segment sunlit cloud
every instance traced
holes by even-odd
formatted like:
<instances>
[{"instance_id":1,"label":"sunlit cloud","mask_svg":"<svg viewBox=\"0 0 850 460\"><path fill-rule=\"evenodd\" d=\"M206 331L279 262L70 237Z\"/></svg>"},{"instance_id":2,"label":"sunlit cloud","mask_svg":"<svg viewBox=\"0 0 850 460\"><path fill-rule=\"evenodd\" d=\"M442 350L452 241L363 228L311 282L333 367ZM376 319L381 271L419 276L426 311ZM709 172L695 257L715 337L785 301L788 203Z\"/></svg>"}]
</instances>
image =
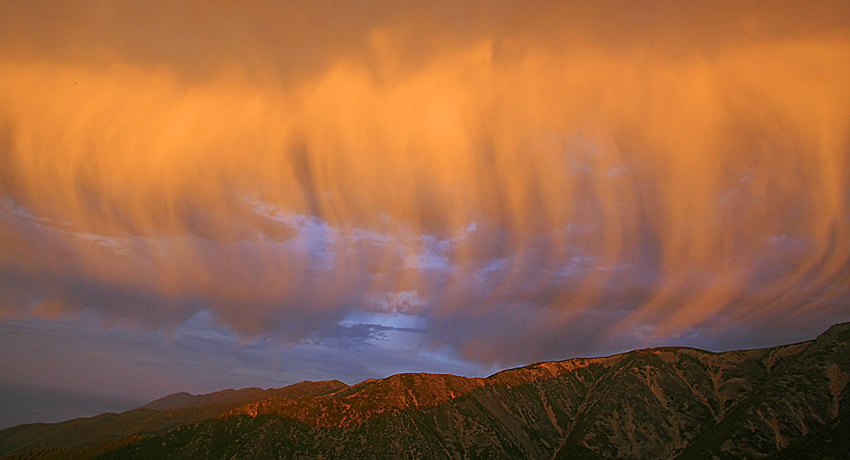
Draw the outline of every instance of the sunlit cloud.
<instances>
[{"instance_id":1,"label":"sunlit cloud","mask_svg":"<svg viewBox=\"0 0 850 460\"><path fill-rule=\"evenodd\" d=\"M126 4L64 6L47 3L42 6L6 5L0 79L0 315L13 318L45 317L88 310L155 329L175 329L201 314L240 338L292 345L381 335L397 345L491 365L509 364L681 340L722 347L730 325L768 338L804 321L814 330L846 318L850 251L850 40L845 3L821 2L810 8L754 2L723 8L697 2L692 8L675 2L645 10L633 4L568 5L516 2L406 7L264 3L142 7Z\"/></svg>"}]
</instances>

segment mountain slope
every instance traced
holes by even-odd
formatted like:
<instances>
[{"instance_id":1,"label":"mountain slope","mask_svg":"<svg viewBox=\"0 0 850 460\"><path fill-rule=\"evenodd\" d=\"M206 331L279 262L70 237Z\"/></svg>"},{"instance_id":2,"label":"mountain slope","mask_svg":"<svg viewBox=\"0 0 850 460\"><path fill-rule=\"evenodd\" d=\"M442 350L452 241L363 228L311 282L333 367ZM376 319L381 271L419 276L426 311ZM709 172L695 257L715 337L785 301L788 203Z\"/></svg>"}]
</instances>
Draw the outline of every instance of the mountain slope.
<instances>
[{"instance_id":1,"label":"mountain slope","mask_svg":"<svg viewBox=\"0 0 850 460\"><path fill-rule=\"evenodd\" d=\"M337 380L332 381L308 382L302 382L278 389L243 388L239 390L229 389L209 394L199 395L193 395L184 392L173 394L146 404L140 408L155 410L171 410L197 408L207 406L226 407L243 405L255 401L274 397L295 399L312 397L334 392L348 386Z\"/></svg>"},{"instance_id":2,"label":"mountain slope","mask_svg":"<svg viewBox=\"0 0 850 460\"><path fill-rule=\"evenodd\" d=\"M173 396L151 403L146 407L180 407L172 410L150 411L162 425L130 434L128 429L93 443L29 452L30 458L369 458L658 459L850 458L846 433L850 423L850 324L836 325L813 341L773 348L715 353L686 348L666 348L639 350L609 357L541 363L500 372L485 379L426 374L403 374L350 386L327 384L328 392L308 391L297 397L278 390L252 390L249 403L222 392L200 397ZM8 440L35 436L47 436L64 424L18 427L0 432L0 454L20 452L34 444L7 444ZM93 418L67 422L63 429L104 429L117 421L90 428ZM176 419L177 415L196 413L205 407L209 411L190 420ZM201 401L229 401L231 405L193 406ZM160 422L169 413L172 426ZM111 417L124 417L136 411Z\"/></svg>"},{"instance_id":3,"label":"mountain slope","mask_svg":"<svg viewBox=\"0 0 850 460\"><path fill-rule=\"evenodd\" d=\"M302 382L282 388L265 390L254 388L235 390L226 390L206 395L193 396L186 393L178 393L152 402L140 408L119 414L103 414L95 417L76 419L54 424L39 423L23 425L0 431L0 455L42 449L51 450L59 448L81 448L95 446L102 443L111 444L133 435L143 435L165 431L190 423L212 418L219 414L254 401L270 397L285 398L308 398L333 392L348 387L344 383L337 381Z\"/></svg>"}]
</instances>

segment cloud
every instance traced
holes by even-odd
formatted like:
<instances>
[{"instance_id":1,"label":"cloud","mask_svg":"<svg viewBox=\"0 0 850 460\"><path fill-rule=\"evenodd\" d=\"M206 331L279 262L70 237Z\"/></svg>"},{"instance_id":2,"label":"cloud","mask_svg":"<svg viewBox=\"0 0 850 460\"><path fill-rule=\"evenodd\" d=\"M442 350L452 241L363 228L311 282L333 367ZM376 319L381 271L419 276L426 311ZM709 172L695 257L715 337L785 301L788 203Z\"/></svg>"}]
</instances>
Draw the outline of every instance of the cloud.
<instances>
[{"instance_id":1,"label":"cloud","mask_svg":"<svg viewBox=\"0 0 850 460\"><path fill-rule=\"evenodd\" d=\"M455 350L470 360L511 363L633 346L688 336L713 344L712 332L729 323L770 334L811 317L813 331L847 316L838 299L847 299L850 250L850 121L848 8L843 2L807 4L745 2L728 8L697 2L573 5L539 2L335 5L312 2L195 5L19 3L4 5L0 72L0 313L15 317L88 309L155 327L173 328L202 311L246 338L269 337L290 344L318 336L371 337L385 332L381 322L342 327L355 314L413 312L423 350Z\"/></svg>"}]
</instances>

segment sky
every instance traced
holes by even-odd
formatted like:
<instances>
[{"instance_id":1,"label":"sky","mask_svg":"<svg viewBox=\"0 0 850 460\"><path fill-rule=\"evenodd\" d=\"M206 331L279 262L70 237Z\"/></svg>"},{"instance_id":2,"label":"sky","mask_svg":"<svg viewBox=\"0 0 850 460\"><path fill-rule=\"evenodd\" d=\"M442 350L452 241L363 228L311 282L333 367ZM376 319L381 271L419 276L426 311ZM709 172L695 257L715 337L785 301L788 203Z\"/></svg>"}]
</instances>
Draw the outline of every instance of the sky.
<instances>
[{"instance_id":1,"label":"sky","mask_svg":"<svg viewBox=\"0 0 850 460\"><path fill-rule=\"evenodd\" d=\"M0 5L0 384L13 389L0 398L4 425L123 409L178 391L197 393L253 386L278 387L304 380L339 379L349 384L402 372L438 372L481 377L506 367L662 345L686 345L716 350L768 346L810 339L832 324L850 319L850 4L844 1L462 1L12 1Z\"/></svg>"}]
</instances>

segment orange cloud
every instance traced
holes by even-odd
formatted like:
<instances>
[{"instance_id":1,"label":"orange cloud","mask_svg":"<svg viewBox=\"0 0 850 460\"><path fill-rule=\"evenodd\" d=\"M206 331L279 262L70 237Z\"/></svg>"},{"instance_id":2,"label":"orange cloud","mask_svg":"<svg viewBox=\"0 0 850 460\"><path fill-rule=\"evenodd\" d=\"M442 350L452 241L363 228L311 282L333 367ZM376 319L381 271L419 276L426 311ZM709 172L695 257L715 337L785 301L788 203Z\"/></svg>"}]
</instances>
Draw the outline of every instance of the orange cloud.
<instances>
[{"instance_id":1,"label":"orange cloud","mask_svg":"<svg viewBox=\"0 0 850 460\"><path fill-rule=\"evenodd\" d=\"M69 11L37 11L35 6L5 6L20 23L9 30L0 72L2 239L0 261L9 279L29 279L33 302L62 302L165 323L207 308L235 329L253 334L283 329L293 341L341 321L353 309L396 308L374 300L409 291L423 301L416 313L429 321L424 334L433 347L448 343L476 360L523 359L580 347L560 336L588 324L617 324L615 328L591 328L600 342L649 326L649 341L720 321L789 321L804 308L838 311L831 301L847 293L848 227L850 51L843 3L821 2L810 13L782 3L764 14L756 2L734 10L668 5L615 4L615 8L504 4L455 12L436 6L414 14L396 6L371 16L369 11L323 12L319 6L266 12L267 4L217 5L195 19L193 5L185 11L71 8L81 21L76 25L57 19ZM115 290L115 303L89 293L100 289ZM22 312L20 299L0 307ZM1 286L20 295L19 282ZM800 14L823 27L806 27ZM51 287L35 278L61 279ZM273 27L267 13L286 25Z\"/></svg>"}]
</instances>

